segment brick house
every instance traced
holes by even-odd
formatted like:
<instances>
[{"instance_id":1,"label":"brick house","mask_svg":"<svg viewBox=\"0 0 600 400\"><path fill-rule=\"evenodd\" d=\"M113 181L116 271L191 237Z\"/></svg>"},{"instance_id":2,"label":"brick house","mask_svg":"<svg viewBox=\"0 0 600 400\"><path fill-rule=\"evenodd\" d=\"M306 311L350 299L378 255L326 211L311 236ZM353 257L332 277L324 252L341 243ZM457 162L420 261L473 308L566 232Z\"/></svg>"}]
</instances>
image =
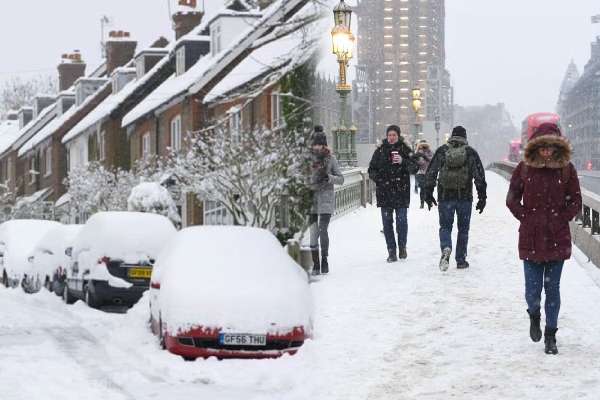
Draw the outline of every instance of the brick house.
<instances>
[{"instance_id":1,"label":"brick house","mask_svg":"<svg viewBox=\"0 0 600 400\"><path fill-rule=\"evenodd\" d=\"M132 161L150 155L164 156L184 149L187 137L206 126L209 121L226 116L240 122L271 125L273 112L272 96L278 85L273 85L251 101L251 106L227 116L231 110L244 102L243 96L222 100L225 94L259 77L262 73L249 56L259 56L258 50L251 49L254 42L271 34L279 22L291 19L309 1L303 0L293 0L262 13L270 2L263 2L261 6L244 1L232 0L220 11L205 21L177 42L171 53L176 59L176 68L174 74L123 118L123 126L127 128L130 137ZM214 215L224 215L216 204L200 203L193 195L187 195L182 205L183 226L203 224ZM240 36L240 31L248 34ZM294 48L287 48L288 53Z\"/></svg>"}]
</instances>

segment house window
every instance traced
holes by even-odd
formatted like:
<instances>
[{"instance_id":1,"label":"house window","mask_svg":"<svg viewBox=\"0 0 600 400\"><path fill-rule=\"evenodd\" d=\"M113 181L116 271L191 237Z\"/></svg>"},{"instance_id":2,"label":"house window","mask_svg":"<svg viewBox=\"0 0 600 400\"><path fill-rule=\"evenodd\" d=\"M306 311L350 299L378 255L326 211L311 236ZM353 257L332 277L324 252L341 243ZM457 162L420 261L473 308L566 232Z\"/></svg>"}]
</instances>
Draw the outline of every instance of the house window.
<instances>
[{"instance_id":1,"label":"house window","mask_svg":"<svg viewBox=\"0 0 600 400\"><path fill-rule=\"evenodd\" d=\"M181 46L176 52L176 75L178 76L183 74L186 72L185 57L185 46Z\"/></svg>"},{"instance_id":2,"label":"house window","mask_svg":"<svg viewBox=\"0 0 600 400\"><path fill-rule=\"evenodd\" d=\"M34 184L36 180L36 177L37 173L36 168L35 155L30 158L30 172L29 170L30 178L30 184Z\"/></svg>"},{"instance_id":3,"label":"house window","mask_svg":"<svg viewBox=\"0 0 600 400\"><path fill-rule=\"evenodd\" d=\"M147 158L150 154L151 149L150 148L150 133L147 133L142 136L142 156L143 158Z\"/></svg>"},{"instance_id":4,"label":"house window","mask_svg":"<svg viewBox=\"0 0 600 400\"><path fill-rule=\"evenodd\" d=\"M237 109L233 109L230 113L229 121L230 127L231 140L233 144L237 144L240 142L242 127L242 117L241 110Z\"/></svg>"},{"instance_id":5,"label":"house window","mask_svg":"<svg viewBox=\"0 0 600 400\"><path fill-rule=\"evenodd\" d=\"M180 114L171 120L171 132L170 136L171 142L171 150L177 152L181 150L181 123L182 123Z\"/></svg>"},{"instance_id":6,"label":"house window","mask_svg":"<svg viewBox=\"0 0 600 400\"><path fill-rule=\"evenodd\" d=\"M280 127L282 122L282 115L281 98L279 93L273 93L271 96L271 114L272 128L274 129Z\"/></svg>"},{"instance_id":7,"label":"house window","mask_svg":"<svg viewBox=\"0 0 600 400\"><path fill-rule=\"evenodd\" d=\"M45 176L47 176L51 175L52 171L52 147L50 146L45 149Z\"/></svg>"},{"instance_id":8,"label":"house window","mask_svg":"<svg viewBox=\"0 0 600 400\"><path fill-rule=\"evenodd\" d=\"M13 157L8 157L7 162L6 171L7 169L7 181L11 182L13 178L12 158Z\"/></svg>"},{"instance_id":9,"label":"house window","mask_svg":"<svg viewBox=\"0 0 600 400\"><path fill-rule=\"evenodd\" d=\"M101 131L99 134L98 139L98 151L99 159L100 161L104 161L106 156L105 141L105 131Z\"/></svg>"},{"instance_id":10,"label":"house window","mask_svg":"<svg viewBox=\"0 0 600 400\"><path fill-rule=\"evenodd\" d=\"M211 52L213 56L221 51L222 47L221 34L221 26L218 24L213 24L211 27L211 33L210 31L211 41Z\"/></svg>"}]
</instances>

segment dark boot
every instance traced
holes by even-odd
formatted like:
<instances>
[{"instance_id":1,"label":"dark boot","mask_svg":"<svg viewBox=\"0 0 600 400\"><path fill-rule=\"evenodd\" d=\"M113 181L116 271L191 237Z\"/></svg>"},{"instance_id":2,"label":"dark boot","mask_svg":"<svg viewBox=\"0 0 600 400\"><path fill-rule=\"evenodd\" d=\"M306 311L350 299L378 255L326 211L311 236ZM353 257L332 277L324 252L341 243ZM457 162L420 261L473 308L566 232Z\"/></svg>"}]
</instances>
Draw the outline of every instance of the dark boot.
<instances>
[{"instance_id":1,"label":"dark boot","mask_svg":"<svg viewBox=\"0 0 600 400\"><path fill-rule=\"evenodd\" d=\"M540 325L541 316L539 308L536 312L532 313L528 310L527 311L529 315L530 319L530 336L533 342L539 342L542 337L542 333Z\"/></svg>"},{"instance_id":2,"label":"dark boot","mask_svg":"<svg viewBox=\"0 0 600 400\"><path fill-rule=\"evenodd\" d=\"M312 256L313 264L312 275L320 275L321 273L320 259L319 254L319 250L312 250Z\"/></svg>"},{"instance_id":3,"label":"dark boot","mask_svg":"<svg viewBox=\"0 0 600 400\"><path fill-rule=\"evenodd\" d=\"M328 274L329 270L328 261L328 257L326 256L322 256L321 263L321 274Z\"/></svg>"},{"instance_id":4,"label":"dark boot","mask_svg":"<svg viewBox=\"0 0 600 400\"><path fill-rule=\"evenodd\" d=\"M545 353L547 354L556 355L558 354L558 350L556 344L556 336L557 328L552 328L546 327L545 330L544 334L545 348Z\"/></svg>"},{"instance_id":5,"label":"dark boot","mask_svg":"<svg viewBox=\"0 0 600 400\"><path fill-rule=\"evenodd\" d=\"M407 252L405 247L401 247L400 249L399 247L399 253L398 258L401 259L406 259L407 257Z\"/></svg>"},{"instance_id":6,"label":"dark boot","mask_svg":"<svg viewBox=\"0 0 600 400\"><path fill-rule=\"evenodd\" d=\"M397 262L398 260L395 249L390 249L388 250L389 256L387 260L388 263Z\"/></svg>"},{"instance_id":7,"label":"dark boot","mask_svg":"<svg viewBox=\"0 0 600 400\"><path fill-rule=\"evenodd\" d=\"M457 263L457 269L468 269L470 265L469 264L467 261L463 261L465 262L461 262Z\"/></svg>"},{"instance_id":8,"label":"dark boot","mask_svg":"<svg viewBox=\"0 0 600 400\"><path fill-rule=\"evenodd\" d=\"M422 202L421 200L420 209L424 209L424 205L425 205L423 200Z\"/></svg>"}]
</instances>

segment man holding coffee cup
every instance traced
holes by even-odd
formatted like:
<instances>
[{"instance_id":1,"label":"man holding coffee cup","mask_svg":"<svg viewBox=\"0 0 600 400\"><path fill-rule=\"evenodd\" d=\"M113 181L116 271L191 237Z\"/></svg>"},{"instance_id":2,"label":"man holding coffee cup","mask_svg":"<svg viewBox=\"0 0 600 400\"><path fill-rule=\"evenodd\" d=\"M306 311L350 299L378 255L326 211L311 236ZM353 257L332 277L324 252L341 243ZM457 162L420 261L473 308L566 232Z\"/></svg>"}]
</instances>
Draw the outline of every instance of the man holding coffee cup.
<instances>
[{"instance_id":1,"label":"man holding coffee cup","mask_svg":"<svg viewBox=\"0 0 600 400\"><path fill-rule=\"evenodd\" d=\"M368 172L370 177L376 184L377 205L381 210L385 238L388 251L388 262L395 262L399 259L407 259L407 253L406 249L408 229L407 213L410 203L411 189L410 174L419 168L413 158L412 149L406 144L401 136L401 130L397 125L392 125L387 128L386 137L382 143L375 151L371 160ZM396 233L394 233L394 212L395 213ZM396 243L396 234L399 236Z\"/></svg>"}]
</instances>

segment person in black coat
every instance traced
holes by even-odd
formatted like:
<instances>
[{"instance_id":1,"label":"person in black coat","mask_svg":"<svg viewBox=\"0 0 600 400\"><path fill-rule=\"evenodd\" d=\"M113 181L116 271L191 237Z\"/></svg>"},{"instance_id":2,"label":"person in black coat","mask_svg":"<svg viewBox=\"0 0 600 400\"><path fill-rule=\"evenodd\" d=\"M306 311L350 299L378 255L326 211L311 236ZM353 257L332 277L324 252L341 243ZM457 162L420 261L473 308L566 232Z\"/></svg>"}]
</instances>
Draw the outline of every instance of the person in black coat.
<instances>
[{"instance_id":1,"label":"person in black coat","mask_svg":"<svg viewBox=\"0 0 600 400\"><path fill-rule=\"evenodd\" d=\"M373 154L368 171L370 177L376 184L377 205L381 210L382 218L388 253L388 262L394 262L398 260L407 258L406 246L408 229L407 212L410 205L411 188L410 179L410 174L416 172L418 167L413 157L413 152L401 136L400 128L394 124L387 128L386 138ZM396 229L398 237L397 244L394 231L394 212L396 216ZM398 255L395 254L398 247Z\"/></svg>"}]
</instances>

